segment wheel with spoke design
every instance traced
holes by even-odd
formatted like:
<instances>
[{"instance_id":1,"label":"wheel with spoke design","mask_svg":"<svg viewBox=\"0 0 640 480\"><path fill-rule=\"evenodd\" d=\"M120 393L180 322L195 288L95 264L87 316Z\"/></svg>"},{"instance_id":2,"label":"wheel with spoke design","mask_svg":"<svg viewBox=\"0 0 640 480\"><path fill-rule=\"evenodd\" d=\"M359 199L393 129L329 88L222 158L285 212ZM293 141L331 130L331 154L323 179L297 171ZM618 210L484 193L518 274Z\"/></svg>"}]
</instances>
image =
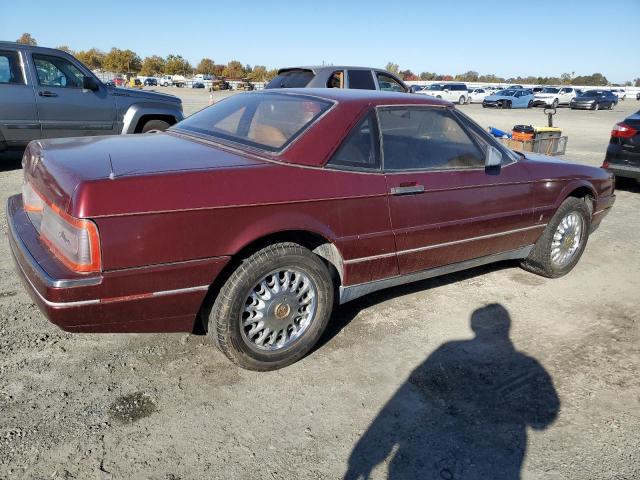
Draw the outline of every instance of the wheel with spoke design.
<instances>
[{"instance_id":1,"label":"wheel with spoke design","mask_svg":"<svg viewBox=\"0 0 640 480\"><path fill-rule=\"evenodd\" d=\"M231 275L219 292L210 314L208 334L228 358L243 368L262 371L278 369L293 363L304 356L318 340L325 328L331 313L333 302L333 286L328 269L320 258L304 247L293 243L279 243L262 249L245 259Z\"/></svg>"},{"instance_id":2,"label":"wheel with spoke design","mask_svg":"<svg viewBox=\"0 0 640 480\"><path fill-rule=\"evenodd\" d=\"M554 278L562 276L569 272L578 262L585 248L589 232L591 217L591 210L588 205L589 198L582 199L570 197L563 202L547 225L543 233L536 243L528 258L522 262L522 268L550 278Z\"/></svg>"}]
</instances>

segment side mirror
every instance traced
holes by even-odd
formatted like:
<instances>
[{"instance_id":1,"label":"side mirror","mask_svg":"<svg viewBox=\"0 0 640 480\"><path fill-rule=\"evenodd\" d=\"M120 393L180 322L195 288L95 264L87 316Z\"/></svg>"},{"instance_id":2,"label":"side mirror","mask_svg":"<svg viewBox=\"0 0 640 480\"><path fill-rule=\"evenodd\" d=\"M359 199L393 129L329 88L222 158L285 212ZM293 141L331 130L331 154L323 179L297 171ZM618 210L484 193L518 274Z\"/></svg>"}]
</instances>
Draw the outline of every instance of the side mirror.
<instances>
[{"instance_id":1,"label":"side mirror","mask_svg":"<svg viewBox=\"0 0 640 480\"><path fill-rule=\"evenodd\" d=\"M92 77L88 76L84 76L83 79L83 89L86 90L96 91L100 88L96 80Z\"/></svg>"},{"instance_id":2,"label":"side mirror","mask_svg":"<svg viewBox=\"0 0 640 480\"><path fill-rule=\"evenodd\" d=\"M495 147L489 145L487 148L485 162L485 167L500 167L502 160L502 153Z\"/></svg>"}]
</instances>

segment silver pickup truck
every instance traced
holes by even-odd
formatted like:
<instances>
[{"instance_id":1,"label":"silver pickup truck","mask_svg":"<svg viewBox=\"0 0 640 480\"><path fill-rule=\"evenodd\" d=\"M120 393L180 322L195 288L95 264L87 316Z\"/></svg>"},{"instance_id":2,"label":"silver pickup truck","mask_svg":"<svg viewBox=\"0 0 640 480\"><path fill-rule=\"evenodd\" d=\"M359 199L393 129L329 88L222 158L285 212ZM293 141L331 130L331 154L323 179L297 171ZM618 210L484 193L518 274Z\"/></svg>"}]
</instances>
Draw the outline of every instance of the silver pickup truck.
<instances>
[{"instance_id":1,"label":"silver pickup truck","mask_svg":"<svg viewBox=\"0 0 640 480\"><path fill-rule=\"evenodd\" d=\"M71 55L59 50L0 41L0 152L9 148L22 148L33 139L100 135L142 133L152 130L163 130L183 119L182 101L174 96L160 93L106 86L85 66Z\"/></svg>"}]
</instances>

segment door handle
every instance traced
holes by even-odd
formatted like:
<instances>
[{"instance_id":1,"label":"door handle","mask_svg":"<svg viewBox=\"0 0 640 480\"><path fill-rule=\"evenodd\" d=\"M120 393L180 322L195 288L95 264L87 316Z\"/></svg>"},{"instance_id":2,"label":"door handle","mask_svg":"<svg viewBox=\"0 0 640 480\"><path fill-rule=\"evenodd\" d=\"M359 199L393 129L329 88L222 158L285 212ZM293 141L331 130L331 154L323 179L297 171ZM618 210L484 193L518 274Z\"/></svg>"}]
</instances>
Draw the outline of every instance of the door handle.
<instances>
[{"instance_id":1,"label":"door handle","mask_svg":"<svg viewBox=\"0 0 640 480\"><path fill-rule=\"evenodd\" d=\"M406 195L424 193L425 189L424 185L411 184L413 185L401 185L397 187L391 187L391 195Z\"/></svg>"},{"instance_id":2,"label":"door handle","mask_svg":"<svg viewBox=\"0 0 640 480\"><path fill-rule=\"evenodd\" d=\"M38 94L39 96L44 97L56 97L59 95L55 93L50 91L39 91Z\"/></svg>"}]
</instances>

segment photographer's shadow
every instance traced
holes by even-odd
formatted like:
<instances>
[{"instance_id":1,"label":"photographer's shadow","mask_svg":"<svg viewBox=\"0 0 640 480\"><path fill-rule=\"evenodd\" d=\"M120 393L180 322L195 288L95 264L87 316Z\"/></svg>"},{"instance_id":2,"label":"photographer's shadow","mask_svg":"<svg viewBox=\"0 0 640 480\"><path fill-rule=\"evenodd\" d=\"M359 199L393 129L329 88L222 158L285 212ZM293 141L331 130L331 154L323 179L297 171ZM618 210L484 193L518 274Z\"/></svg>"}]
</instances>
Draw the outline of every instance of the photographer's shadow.
<instances>
[{"instance_id":1,"label":"photographer's shadow","mask_svg":"<svg viewBox=\"0 0 640 480\"><path fill-rule=\"evenodd\" d=\"M440 480L465 479L519 479L527 444L527 428L544 429L554 421L558 413L560 403L550 376L536 360L516 350L509 337L510 319L508 311L499 303L475 310L471 318L471 326L476 335L473 339L445 343L418 366L378 415L352 451L345 479L369 478L371 471L389 457L388 478L393 480L416 479Z\"/></svg>"}]
</instances>

